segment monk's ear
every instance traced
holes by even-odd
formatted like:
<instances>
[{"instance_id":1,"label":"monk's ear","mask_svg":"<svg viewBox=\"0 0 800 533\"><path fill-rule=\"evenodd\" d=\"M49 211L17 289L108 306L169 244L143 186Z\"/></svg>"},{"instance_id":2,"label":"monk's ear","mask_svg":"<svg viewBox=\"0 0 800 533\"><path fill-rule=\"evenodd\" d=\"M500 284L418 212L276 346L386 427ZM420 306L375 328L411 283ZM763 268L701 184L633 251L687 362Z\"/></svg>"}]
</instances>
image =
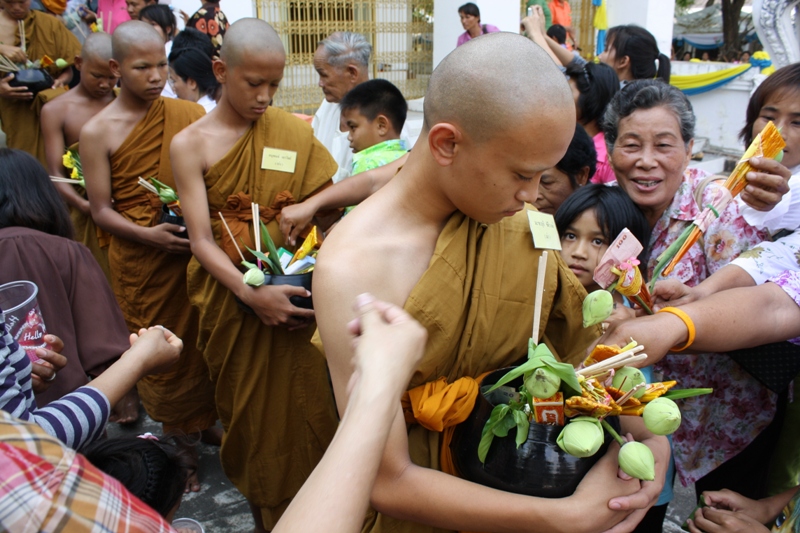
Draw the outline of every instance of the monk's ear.
<instances>
[{"instance_id":1,"label":"monk's ear","mask_svg":"<svg viewBox=\"0 0 800 533\"><path fill-rule=\"evenodd\" d=\"M463 136L459 128L452 124L446 123L438 123L433 126L428 133L427 139L431 153L433 157L440 166L448 166L452 164L458 150L457 145L463 140Z\"/></svg>"},{"instance_id":2,"label":"monk's ear","mask_svg":"<svg viewBox=\"0 0 800 533\"><path fill-rule=\"evenodd\" d=\"M109 67L113 76L117 78L122 78L121 74L120 63L116 60L112 58L112 59L109 60Z\"/></svg>"},{"instance_id":3,"label":"monk's ear","mask_svg":"<svg viewBox=\"0 0 800 533\"><path fill-rule=\"evenodd\" d=\"M218 83L222 84L226 83L227 73L228 68L224 61L220 59L214 59L212 65L212 69L216 79Z\"/></svg>"},{"instance_id":4,"label":"monk's ear","mask_svg":"<svg viewBox=\"0 0 800 533\"><path fill-rule=\"evenodd\" d=\"M83 60L81 56L77 54L74 58L73 66L79 71L81 71Z\"/></svg>"}]
</instances>

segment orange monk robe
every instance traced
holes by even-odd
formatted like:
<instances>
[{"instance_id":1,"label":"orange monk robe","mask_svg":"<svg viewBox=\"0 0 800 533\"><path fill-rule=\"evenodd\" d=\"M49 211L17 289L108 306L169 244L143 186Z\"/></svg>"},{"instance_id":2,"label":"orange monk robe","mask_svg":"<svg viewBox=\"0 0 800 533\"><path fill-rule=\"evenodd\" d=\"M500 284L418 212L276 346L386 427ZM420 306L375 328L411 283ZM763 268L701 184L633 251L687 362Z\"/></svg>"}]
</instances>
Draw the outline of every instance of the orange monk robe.
<instances>
[{"instance_id":1,"label":"orange monk robe","mask_svg":"<svg viewBox=\"0 0 800 533\"><path fill-rule=\"evenodd\" d=\"M190 299L201 312L200 343L216 386L216 403L225 432L221 452L221 461L226 474L251 503L261 508L264 526L270 530L322 456L335 431L336 417L324 359L309 342L314 329L310 327L296 331L266 326L255 316L246 313L238 306L232 293L207 273L193 258L188 269ZM250 201L241 202L245 194L261 206L272 206L277 196L301 201L330 182L330 178L337 170L337 164L314 136L308 124L279 109L271 107L205 175L212 227L217 243L221 245L224 231L217 213L222 210L233 229L250 216ZM293 173L261 169L262 153L265 146L296 152L296 165ZM271 220L276 210L264 209L262 216L277 247L284 243L277 221Z\"/></svg>"},{"instance_id":2,"label":"orange monk robe","mask_svg":"<svg viewBox=\"0 0 800 533\"><path fill-rule=\"evenodd\" d=\"M86 215L78 209L72 206L68 206L74 230L74 240L83 244L87 247L105 275L107 280L111 283L111 278L108 263L108 245L110 240L110 236L97 227L90 215ZM85 189L79 186L73 186L78 194L86 199L86 194ZM68 148L78 151L78 142ZM69 169L65 169L67 177L69 174Z\"/></svg>"},{"instance_id":3,"label":"orange monk robe","mask_svg":"<svg viewBox=\"0 0 800 533\"><path fill-rule=\"evenodd\" d=\"M164 431L179 430L189 433L205 429L213 425L217 418L213 396L214 388L201 352L196 348L199 315L189 304L186 288L186 267L192 255L168 253L112 235L108 253L113 288L130 330L161 324L183 339L184 348L177 364L169 372L145 377L138 384L139 394L149 415L164 425ZM170 143L175 134L204 114L202 107L188 101L159 98L151 106L146 116L134 128L122 144L110 158L112 194L115 209L129 221L144 227L154 226L159 222L162 205L156 196L148 192L137 183L138 177L155 177L171 187L175 187L169 156Z\"/></svg>"},{"instance_id":4,"label":"orange monk robe","mask_svg":"<svg viewBox=\"0 0 800 533\"><path fill-rule=\"evenodd\" d=\"M459 213L453 215L442 230L428 268L412 291L403 307L428 330L428 337L425 354L409 385L409 390L444 377L449 384L463 377L478 378L481 374L512 365L526 357L533 319L533 308L540 250L534 249L526 213L522 213L496 224L485 226ZM587 293L566 266L558 253L549 252L540 326L541 341L546 343L559 359L577 365L585 357L585 350L600 334L599 328L582 328L582 301ZM416 465L440 470L440 433L412 424L408 436L410 457ZM370 510L363 532L420 533L440 533L446 530L394 519Z\"/></svg>"},{"instance_id":5,"label":"orange monk robe","mask_svg":"<svg viewBox=\"0 0 800 533\"><path fill-rule=\"evenodd\" d=\"M80 54L81 46L77 39L58 18L42 12L31 10L30 14L23 20L25 31L28 58L32 61L40 60L45 54L54 60L61 58L71 65L75 56ZM38 112L44 103L38 95L34 100L14 100L0 97L0 121L7 136L7 146L25 151L36 157L47 168L43 139L41 135ZM62 70L52 65L46 69L55 78ZM14 46L21 46L20 38L18 30Z\"/></svg>"}]
</instances>

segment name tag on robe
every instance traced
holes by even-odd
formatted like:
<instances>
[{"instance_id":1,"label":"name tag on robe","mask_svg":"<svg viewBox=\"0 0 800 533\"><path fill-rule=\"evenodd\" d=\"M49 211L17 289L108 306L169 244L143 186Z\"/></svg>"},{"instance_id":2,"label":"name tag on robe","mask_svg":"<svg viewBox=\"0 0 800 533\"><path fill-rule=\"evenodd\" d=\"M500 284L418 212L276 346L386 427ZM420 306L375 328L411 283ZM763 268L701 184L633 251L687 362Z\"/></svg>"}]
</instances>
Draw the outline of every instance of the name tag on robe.
<instances>
[{"instance_id":1,"label":"name tag on robe","mask_svg":"<svg viewBox=\"0 0 800 533\"><path fill-rule=\"evenodd\" d=\"M290 173L294 173L296 165L297 152L266 147L263 150L261 169Z\"/></svg>"},{"instance_id":2,"label":"name tag on robe","mask_svg":"<svg viewBox=\"0 0 800 533\"><path fill-rule=\"evenodd\" d=\"M552 215L536 211L529 210L527 212L534 245L538 249L562 250L560 238Z\"/></svg>"}]
</instances>

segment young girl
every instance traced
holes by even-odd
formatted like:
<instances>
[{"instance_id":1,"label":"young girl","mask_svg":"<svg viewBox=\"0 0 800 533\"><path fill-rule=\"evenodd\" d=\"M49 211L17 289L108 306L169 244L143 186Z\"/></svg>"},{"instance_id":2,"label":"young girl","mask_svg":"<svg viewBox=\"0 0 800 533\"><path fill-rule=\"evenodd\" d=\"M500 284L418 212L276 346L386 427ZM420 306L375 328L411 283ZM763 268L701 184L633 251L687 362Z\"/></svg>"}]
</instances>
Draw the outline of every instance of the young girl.
<instances>
[{"instance_id":1,"label":"young girl","mask_svg":"<svg viewBox=\"0 0 800 533\"><path fill-rule=\"evenodd\" d=\"M561 240L562 247L561 254L568 266L588 292L601 289L593 279L593 274L603 255L622 230L628 228L644 247L639 256L639 261L644 261L650 237L650 227L645 216L621 188L596 184L589 184L579 189L563 202L555 215L555 221ZM645 516L634 533L655 533L660 532L669 502L672 498L672 481L675 468L670 464L665 484L657 503ZM634 317L634 312L619 293L614 291L615 309L608 322ZM644 372L648 382L652 382L652 371L645 367Z\"/></svg>"},{"instance_id":2,"label":"young girl","mask_svg":"<svg viewBox=\"0 0 800 533\"><path fill-rule=\"evenodd\" d=\"M137 437L119 438L103 440L94 443L82 451L86 458L96 467L119 481L133 494L164 517L168 522L172 520L181 502L188 478L192 470L189 458L180 452L178 448L165 437L159 438L149 433Z\"/></svg>"},{"instance_id":3,"label":"young girl","mask_svg":"<svg viewBox=\"0 0 800 533\"><path fill-rule=\"evenodd\" d=\"M195 102L204 107L208 114L216 105L216 96L219 85L212 69L212 59L199 49L195 48L184 47L179 49L173 49L169 56L169 84L176 94L178 98Z\"/></svg>"}]
</instances>

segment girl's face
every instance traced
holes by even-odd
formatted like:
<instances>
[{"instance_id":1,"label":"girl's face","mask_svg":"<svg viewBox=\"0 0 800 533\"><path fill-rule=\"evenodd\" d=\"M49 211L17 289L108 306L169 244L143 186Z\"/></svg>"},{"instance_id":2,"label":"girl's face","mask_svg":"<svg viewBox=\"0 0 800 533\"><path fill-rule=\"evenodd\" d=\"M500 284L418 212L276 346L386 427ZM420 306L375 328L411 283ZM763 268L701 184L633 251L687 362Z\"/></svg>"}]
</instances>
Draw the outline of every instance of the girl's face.
<instances>
[{"instance_id":1,"label":"girl's face","mask_svg":"<svg viewBox=\"0 0 800 533\"><path fill-rule=\"evenodd\" d=\"M165 43L169 40L169 36L167 36L163 29L160 25L155 22L151 20L146 18L142 18L141 20L151 25L159 34Z\"/></svg>"},{"instance_id":2,"label":"girl's face","mask_svg":"<svg viewBox=\"0 0 800 533\"><path fill-rule=\"evenodd\" d=\"M786 143L782 164L789 169L800 165L800 90L775 91L766 101L753 125L752 134L754 138L766 125L768 121L772 120L776 127L780 129L782 137Z\"/></svg>"},{"instance_id":3,"label":"girl's face","mask_svg":"<svg viewBox=\"0 0 800 533\"><path fill-rule=\"evenodd\" d=\"M566 229L561 238L562 249L561 256L586 290L590 292L599 288L593 279L593 273L603 255L610 245L598 224L595 209L589 209L580 214Z\"/></svg>"},{"instance_id":4,"label":"girl's face","mask_svg":"<svg viewBox=\"0 0 800 533\"><path fill-rule=\"evenodd\" d=\"M170 66L168 82L179 99L197 102L200 97L196 82L189 77L185 82Z\"/></svg>"}]
</instances>

